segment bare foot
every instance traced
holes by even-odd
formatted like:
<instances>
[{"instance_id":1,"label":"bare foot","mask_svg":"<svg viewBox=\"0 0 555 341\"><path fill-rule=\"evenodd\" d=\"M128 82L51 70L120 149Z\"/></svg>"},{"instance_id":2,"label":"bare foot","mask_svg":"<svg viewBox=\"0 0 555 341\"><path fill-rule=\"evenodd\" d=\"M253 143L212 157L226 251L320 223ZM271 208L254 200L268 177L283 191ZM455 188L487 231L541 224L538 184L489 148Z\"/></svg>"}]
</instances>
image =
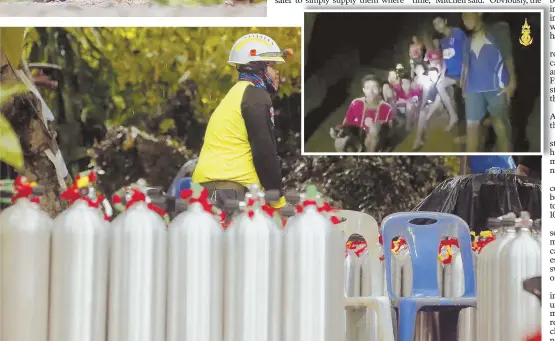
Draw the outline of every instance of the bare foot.
<instances>
[{"instance_id":1,"label":"bare foot","mask_svg":"<svg viewBox=\"0 0 555 341\"><path fill-rule=\"evenodd\" d=\"M446 132L452 131L450 130L457 124L458 120L459 119L453 119L455 120L450 120L446 128L445 129Z\"/></svg>"},{"instance_id":2,"label":"bare foot","mask_svg":"<svg viewBox=\"0 0 555 341\"><path fill-rule=\"evenodd\" d=\"M488 117L485 119L484 120L482 124L484 127L488 127L492 126L492 122L490 118Z\"/></svg>"},{"instance_id":3,"label":"bare foot","mask_svg":"<svg viewBox=\"0 0 555 341\"><path fill-rule=\"evenodd\" d=\"M457 144L462 144L466 143L466 136L458 136L454 138L454 142Z\"/></svg>"},{"instance_id":4,"label":"bare foot","mask_svg":"<svg viewBox=\"0 0 555 341\"><path fill-rule=\"evenodd\" d=\"M424 146L425 145L423 141L421 140L416 140L413 145L412 150L414 152L420 151Z\"/></svg>"}]
</instances>

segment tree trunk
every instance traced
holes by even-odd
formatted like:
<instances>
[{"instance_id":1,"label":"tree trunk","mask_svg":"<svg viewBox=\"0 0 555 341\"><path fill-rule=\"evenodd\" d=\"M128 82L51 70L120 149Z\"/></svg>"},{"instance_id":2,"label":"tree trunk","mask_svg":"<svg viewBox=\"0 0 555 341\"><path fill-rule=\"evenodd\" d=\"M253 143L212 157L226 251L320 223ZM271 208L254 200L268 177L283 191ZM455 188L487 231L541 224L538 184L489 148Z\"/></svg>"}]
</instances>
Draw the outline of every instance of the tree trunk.
<instances>
[{"instance_id":1,"label":"tree trunk","mask_svg":"<svg viewBox=\"0 0 555 341\"><path fill-rule=\"evenodd\" d=\"M19 137L24 155L24 170L19 173L31 179L45 188L45 193L41 198L41 208L53 218L69 206L59 198L62 190L58 180L56 170L53 164L46 155L45 152L48 148L55 154L57 150L57 146L55 140L51 137L43 123L40 113L41 107L41 101L33 94L30 92L16 96L5 105L0 110L6 117Z\"/></svg>"}]
</instances>

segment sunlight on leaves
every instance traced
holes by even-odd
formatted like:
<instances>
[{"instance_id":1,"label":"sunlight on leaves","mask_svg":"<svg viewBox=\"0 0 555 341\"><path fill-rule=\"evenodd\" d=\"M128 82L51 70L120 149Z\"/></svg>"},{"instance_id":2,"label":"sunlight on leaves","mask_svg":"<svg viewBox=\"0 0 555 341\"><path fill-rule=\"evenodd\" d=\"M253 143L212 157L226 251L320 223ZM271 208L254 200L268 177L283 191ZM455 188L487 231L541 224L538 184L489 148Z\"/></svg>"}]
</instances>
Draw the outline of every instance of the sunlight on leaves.
<instances>
[{"instance_id":1,"label":"sunlight on leaves","mask_svg":"<svg viewBox=\"0 0 555 341\"><path fill-rule=\"evenodd\" d=\"M2 85L0 88L0 105L5 103L11 98L16 95L21 94L27 91L27 87L24 84L20 83L14 83L16 84L8 85Z\"/></svg>"},{"instance_id":2,"label":"sunlight on leaves","mask_svg":"<svg viewBox=\"0 0 555 341\"><path fill-rule=\"evenodd\" d=\"M8 60L15 69L18 69L21 62L21 57L22 57L25 28L23 27L0 27L0 47L5 54Z\"/></svg>"},{"instance_id":3,"label":"sunlight on leaves","mask_svg":"<svg viewBox=\"0 0 555 341\"><path fill-rule=\"evenodd\" d=\"M175 128L175 123L173 119L164 119L160 124L159 128L162 133L165 133L169 130Z\"/></svg>"},{"instance_id":4,"label":"sunlight on leaves","mask_svg":"<svg viewBox=\"0 0 555 341\"><path fill-rule=\"evenodd\" d=\"M17 169L22 169L24 164L23 155L20 143L18 137L5 117L0 113L0 160L8 164Z\"/></svg>"},{"instance_id":5,"label":"sunlight on leaves","mask_svg":"<svg viewBox=\"0 0 555 341\"><path fill-rule=\"evenodd\" d=\"M22 169L24 165L22 149L18 137L12 128L8 120L0 113L0 160L12 166L17 169ZM0 87L0 106L9 101L9 99L16 95L24 93L27 91L27 87L21 83L10 85L4 85Z\"/></svg>"}]
</instances>

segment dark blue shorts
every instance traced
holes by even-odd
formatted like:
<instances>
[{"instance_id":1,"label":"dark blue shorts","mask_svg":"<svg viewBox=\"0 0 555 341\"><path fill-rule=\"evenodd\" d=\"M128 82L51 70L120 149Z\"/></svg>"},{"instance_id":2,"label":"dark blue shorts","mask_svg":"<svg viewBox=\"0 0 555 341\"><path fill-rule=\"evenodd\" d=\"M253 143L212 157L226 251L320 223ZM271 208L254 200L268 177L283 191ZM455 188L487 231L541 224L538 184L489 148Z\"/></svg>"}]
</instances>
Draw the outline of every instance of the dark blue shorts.
<instances>
[{"instance_id":1,"label":"dark blue shorts","mask_svg":"<svg viewBox=\"0 0 555 341\"><path fill-rule=\"evenodd\" d=\"M500 94L500 90L493 91L472 93L467 93L465 98L466 110L466 116L467 122L478 122L483 120L488 113L493 118L507 118L509 114L509 104L505 94Z\"/></svg>"}]
</instances>

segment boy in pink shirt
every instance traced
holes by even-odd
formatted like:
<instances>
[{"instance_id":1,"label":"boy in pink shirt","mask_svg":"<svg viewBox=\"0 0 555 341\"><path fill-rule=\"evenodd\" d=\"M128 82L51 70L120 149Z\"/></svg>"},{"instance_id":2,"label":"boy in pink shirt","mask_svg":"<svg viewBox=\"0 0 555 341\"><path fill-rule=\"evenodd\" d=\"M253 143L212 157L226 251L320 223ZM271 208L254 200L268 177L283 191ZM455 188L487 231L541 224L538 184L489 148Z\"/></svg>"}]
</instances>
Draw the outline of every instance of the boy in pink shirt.
<instances>
[{"instance_id":1,"label":"boy in pink shirt","mask_svg":"<svg viewBox=\"0 0 555 341\"><path fill-rule=\"evenodd\" d=\"M443 53L440 46L440 38L436 37L431 38L426 44L426 53L424 61L428 63L428 68L437 68L441 73L443 69Z\"/></svg>"}]
</instances>

